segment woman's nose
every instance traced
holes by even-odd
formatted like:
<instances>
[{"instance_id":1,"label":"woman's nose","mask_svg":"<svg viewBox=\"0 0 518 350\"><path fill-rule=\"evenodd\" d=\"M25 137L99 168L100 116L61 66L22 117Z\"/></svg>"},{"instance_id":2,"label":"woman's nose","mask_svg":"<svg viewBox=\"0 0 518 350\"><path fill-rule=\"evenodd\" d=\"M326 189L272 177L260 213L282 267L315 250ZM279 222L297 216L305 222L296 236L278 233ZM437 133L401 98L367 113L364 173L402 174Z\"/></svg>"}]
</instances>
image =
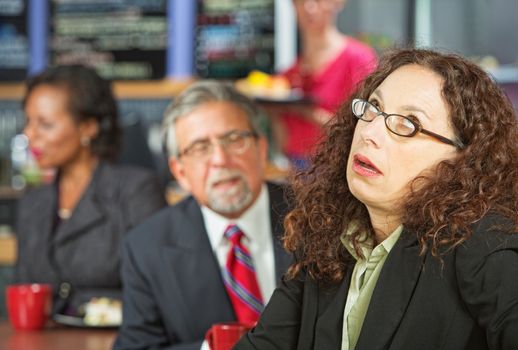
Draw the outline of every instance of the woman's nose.
<instances>
[{"instance_id":1,"label":"woman's nose","mask_svg":"<svg viewBox=\"0 0 518 350\"><path fill-rule=\"evenodd\" d=\"M377 146L379 146L386 135L388 130L386 129L384 117L383 115L377 115L373 120L369 122L365 122L360 120L359 123L365 123L361 131L361 136L364 141L369 141L373 143Z\"/></svg>"},{"instance_id":2,"label":"woman's nose","mask_svg":"<svg viewBox=\"0 0 518 350\"><path fill-rule=\"evenodd\" d=\"M26 124L23 129L23 133L29 140L29 141L33 138L34 134L33 129L29 124Z\"/></svg>"}]
</instances>

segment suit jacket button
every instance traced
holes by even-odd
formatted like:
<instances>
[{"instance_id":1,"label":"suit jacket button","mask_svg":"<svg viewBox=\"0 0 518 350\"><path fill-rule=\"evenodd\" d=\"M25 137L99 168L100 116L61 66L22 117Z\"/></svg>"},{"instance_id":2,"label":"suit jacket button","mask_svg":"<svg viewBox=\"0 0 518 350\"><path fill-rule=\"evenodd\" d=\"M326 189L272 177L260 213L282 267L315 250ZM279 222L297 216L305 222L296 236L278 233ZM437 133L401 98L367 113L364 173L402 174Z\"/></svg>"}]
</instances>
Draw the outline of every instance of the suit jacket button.
<instances>
[{"instance_id":1,"label":"suit jacket button","mask_svg":"<svg viewBox=\"0 0 518 350\"><path fill-rule=\"evenodd\" d=\"M68 282L64 282L60 284L59 291L59 296L62 298L67 298L70 294L71 290L71 286Z\"/></svg>"}]
</instances>

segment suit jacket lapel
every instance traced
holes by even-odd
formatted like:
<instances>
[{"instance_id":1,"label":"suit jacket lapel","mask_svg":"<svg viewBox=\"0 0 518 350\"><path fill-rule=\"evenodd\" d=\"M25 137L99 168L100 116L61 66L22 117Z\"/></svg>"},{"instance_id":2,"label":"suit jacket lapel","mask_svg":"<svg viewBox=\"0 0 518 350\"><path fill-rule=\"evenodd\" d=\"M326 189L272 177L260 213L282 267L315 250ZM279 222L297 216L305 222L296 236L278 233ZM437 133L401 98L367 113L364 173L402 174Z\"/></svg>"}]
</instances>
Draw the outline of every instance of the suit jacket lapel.
<instances>
[{"instance_id":1,"label":"suit jacket lapel","mask_svg":"<svg viewBox=\"0 0 518 350\"><path fill-rule=\"evenodd\" d=\"M344 310L351 278L352 268L346 270L345 275L341 283L327 286L319 285L317 291L305 290L311 283L306 283L304 292L312 296L315 292L318 297L317 300L311 300L310 296L304 306L304 314L316 314L316 323L302 322L306 332L300 332L305 334L303 339L299 340L298 350L313 349L341 349L343 322L343 310ZM311 332L311 327L314 327L315 331ZM315 333L319 336L314 337Z\"/></svg>"},{"instance_id":2,"label":"suit jacket lapel","mask_svg":"<svg viewBox=\"0 0 518 350\"><path fill-rule=\"evenodd\" d=\"M102 165L100 164L94 172L92 179L75 208L73 214L68 220L64 221L59 225L54 237L54 241L57 245L62 244L75 236L84 232L105 218L104 212L98 192L101 191L110 191L110 189L99 189L98 184L102 179Z\"/></svg>"},{"instance_id":3,"label":"suit jacket lapel","mask_svg":"<svg viewBox=\"0 0 518 350\"><path fill-rule=\"evenodd\" d=\"M422 270L424 263L424 257L419 257L419 248L416 238L409 235L404 231L385 262L373 293L356 348L372 350L388 348L393 336L399 325L409 303Z\"/></svg>"},{"instance_id":4,"label":"suit jacket lapel","mask_svg":"<svg viewBox=\"0 0 518 350\"><path fill-rule=\"evenodd\" d=\"M291 257L284 249L282 242L282 238L284 234L284 228L283 224L284 218L288 210L288 206L284 196L284 189L280 186L272 184L268 184L270 207L271 229L272 229L276 276L276 280L277 284L280 283L281 278L291 263Z\"/></svg>"},{"instance_id":5,"label":"suit jacket lapel","mask_svg":"<svg viewBox=\"0 0 518 350\"><path fill-rule=\"evenodd\" d=\"M26 216L35 223L29 227L37 229L32 234L40 238L40 242L44 242L44 246L48 246L47 242L50 242L52 238L54 219L56 214L55 212L57 204L57 193L56 188L53 184L44 186L39 189L40 193L37 201L30 203L30 207L27 208L28 215Z\"/></svg>"},{"instance_id":6,"label":"suit jacket lapel","mask_svg":"<svg viewBox=\"0 0 518 350\"><path fill-rule=\"evenodd\" d=\"M225 321L236 321L235 316L224 286L217 260L213 253L204 224L201 210L193 199L188 205L184 213L182 222L172 219L170 225L175 233L170 242L164 248L161 259L166 263L167 269L171 271L170 277L174 286L175 305L179 306L186 322L193 322L202 320L210 324ZM186 329L193 330L202 326L198 323L186 324ZM201 317L192 317L195 312L200 312Z\"/></svg>"},{"instance_id":7,"label":"suit jacket lapel","mask_svg":"<svg viewBox=\"0 0 518 350\"><path fill-rule=\"evenodd\" d=\"M200 326L200 319L193 318L193 312L203 313L203 321L209 324L225 321L235 321L236 317L225 288L217 259L214 255L204 224L203 216L199 207L195 200L191 199L181 213L183 221L172 218L169 226L175 234L171 236L171 241L164 248L160 257L171 272L170 276L173 286L178 286L171 291L174 296L176 305L181 308L180 312L184 315L186 329L193 330ZM285 252L280 241L283 234L283 221L287 208L283 195L283 189L279 186L269 184L268 187L270 196L272 233L274 237L274 249L276 276L279 281L281 277L291 262L289 255ZM198 324L188 324L196 319Z\"/></svg>"}]
</instances>

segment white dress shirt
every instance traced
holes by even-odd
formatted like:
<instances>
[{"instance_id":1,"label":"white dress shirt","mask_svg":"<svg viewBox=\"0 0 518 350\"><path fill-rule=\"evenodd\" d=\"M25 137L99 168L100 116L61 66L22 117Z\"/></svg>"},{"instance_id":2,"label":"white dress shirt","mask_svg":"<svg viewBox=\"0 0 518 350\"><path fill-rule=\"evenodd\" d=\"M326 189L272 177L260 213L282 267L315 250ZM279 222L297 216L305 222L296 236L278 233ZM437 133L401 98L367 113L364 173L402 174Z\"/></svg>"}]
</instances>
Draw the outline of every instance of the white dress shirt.
<instances>
[{"instance_id":1,"label":"white dress shirt","mask_svg":"<svg viewBox=\"0 0 518 350\"><path fill-rule=\"evenodd\" d=\"M230 249L230 242L224 236L225 229L231 224L236 224L245 235L242 242L251 254L256 273L256 275L265 306L272 295L276 285L274 252L271 226L270 207L270 201L267 186L263 184L259 195L255 202L240 218L233 220L224 217L205 206L201 207L204 223L212 249L217 259L220 269L225 268L228 253ZM201 350L210 350L206 340L202 345Z\"/></svg>"},{"instance_id":2,"label":"white dress shirt","mask_svg":"<svg viewBox=\"0 0 518 350\"><path fill-rule=\"evenodd\" d=\"M249 251L253 260L254 265L258 282L263 298L263 302L266 304L270 298L275 288L276 283L275 274L275 268L273 244L270 213L270 204L267 186L263 184L260 194L254 204L238 219L232 220L224 217L205 206L201 207L205 227L207 231L211 246L221 269L225 267L228 253L231 247L230 243L224 236L225 229L231 224L236 224L245 235L242 242Z\"/></svg>"}]
</instances>

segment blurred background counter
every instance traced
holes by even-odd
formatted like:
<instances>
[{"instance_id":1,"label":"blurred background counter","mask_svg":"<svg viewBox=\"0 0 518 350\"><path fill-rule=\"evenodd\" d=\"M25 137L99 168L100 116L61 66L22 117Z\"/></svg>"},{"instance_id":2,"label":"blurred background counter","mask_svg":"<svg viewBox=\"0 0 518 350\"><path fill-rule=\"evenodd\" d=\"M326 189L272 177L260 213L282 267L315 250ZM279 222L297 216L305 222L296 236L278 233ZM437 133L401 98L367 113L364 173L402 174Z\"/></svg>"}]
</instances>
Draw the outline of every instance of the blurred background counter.
<instances>
[{"instance_id":1,"label":"blurred background counter","mask_svg":"<svg viewBox=\"0 0 518 350\"><path fill-rule=\"evenodd\" d=\"M193 78L185 78L187 79L177 80L166 79L160 80L132 81L113 81L113 88L117 98L122 100L127 99L165 99L169 100L174 96L175 96L193 82ZM15 100L20 101L24 94L24 83L20 82L4 82L0 81L0 101L5 100Z\"/></svg>"}]
</instances>

